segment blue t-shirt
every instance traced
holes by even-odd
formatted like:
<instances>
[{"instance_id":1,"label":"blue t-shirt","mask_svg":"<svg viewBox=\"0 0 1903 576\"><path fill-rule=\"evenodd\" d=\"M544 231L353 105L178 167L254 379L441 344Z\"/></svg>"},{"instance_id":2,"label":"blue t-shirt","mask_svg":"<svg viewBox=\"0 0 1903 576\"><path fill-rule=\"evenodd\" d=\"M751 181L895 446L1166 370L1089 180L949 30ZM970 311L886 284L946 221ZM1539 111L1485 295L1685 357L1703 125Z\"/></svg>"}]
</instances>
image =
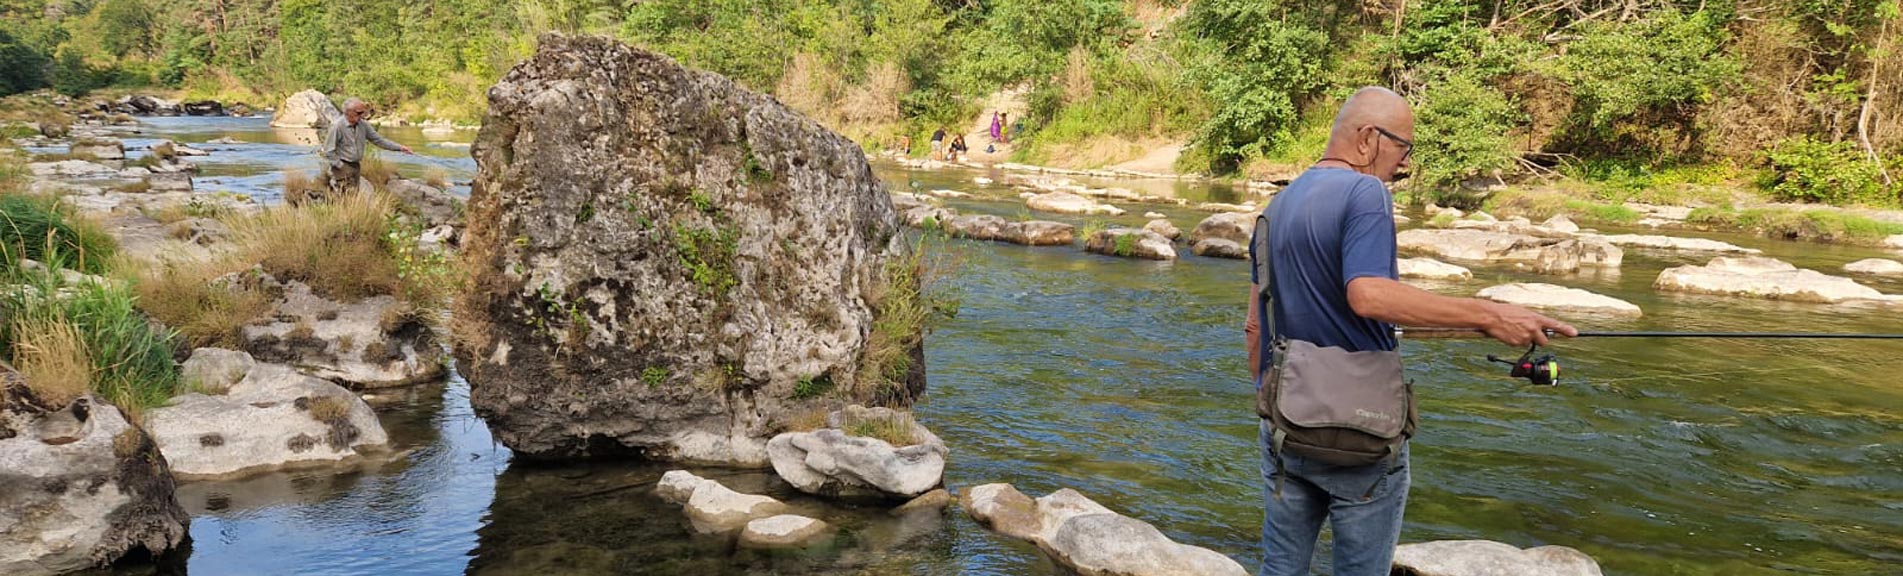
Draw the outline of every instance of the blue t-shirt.
<instances>
[{"instance_id":1,"label":"blue t-shirt","mask_svg":"<svg viewBox=\"0 0 1903 576\"><path fill-rule=\"evenodd\" d=\"M1322 346L1335 346L1351 351L1393 351L1397 346L1392 325L1356 315L1348 302L1347 285L1355 279L1365 277L1398 279L1396 233L1390 193L1377 179L1345 168L1311 168L1275 196L1266 210L1272 250L1274 328L1282 335ZM1250 247L1251 258L1259 258L1254 241ZM1275 334L1264 333L1263 342L1271 342ZM1267 278L1251 278L1257 285L1266 282Z\"/></svg>"}]
</instances>

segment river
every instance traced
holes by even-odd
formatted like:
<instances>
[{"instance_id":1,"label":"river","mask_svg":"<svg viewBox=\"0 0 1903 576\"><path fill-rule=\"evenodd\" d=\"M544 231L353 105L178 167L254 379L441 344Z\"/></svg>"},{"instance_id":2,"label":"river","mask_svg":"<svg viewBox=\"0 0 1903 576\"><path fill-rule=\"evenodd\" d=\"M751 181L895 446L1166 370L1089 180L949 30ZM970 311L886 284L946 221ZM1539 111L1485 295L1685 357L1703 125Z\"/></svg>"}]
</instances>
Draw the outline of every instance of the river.
<instances>
[{"instance_id":1,"label":"river","mask_svg":"<svg viewBox=\"0 0 1903 576\"><path fill-rule=\"evenodd\" d=\"M1560 544L1586 551L1611 574L1895 574L1903 564L1903 385L1903 343L1741 340L1580 340L1554 345L1566 365L1560 387L1531 387L1508 378L1483 356L1519 352L1481 341L1404 342L1422 413L1404 541L1481 538L1525 546ZM962 300L961 313L926 338L930 389L917 415L951 445L950 487L1005 481L1034 496L1069 486L1178 539L1228 554L1254 569L1261 497L1251 386L1245 377L1241 331L1247 264L1189 256L1169 264L1101 257L1078 250L953 241L940 246L961 265L949 286ZM514 464L469 409L466 384L454 379L376 401L402 459L360 472L281 472L239 482L185 483L180 498L193 514L189 572L213 574L1057 574L1034 546L990 534L956 510L939 522L902 521L879 510L838 508L803 498L765 472L702 470L737 489L769 493L843 527L841 538L830 548L792 553L759 553L691 534L678 507L659 501L651 486L670 466L606 461L560 466ZM1552 278L1482 265L1471 282L1430 286L1461 296L1502 281L1547 281L1623 298L1645 309L1639 321L1579 321L1582 327L1623 330L1903 331L1895 312L1660 293L1649 286L1663 267L1705 261L1707 255L1629 250L1621 270ZM198 190L227 190L276 203L283 170L317 167L296 133L272 131L262 119L151 118L144 135L197 143L228 136L244 144L206 144ZM457 183L474 177L465 132L444 136L391 128L383 133L417 148L421 156L383 155L411 177L438 173ZM978 170L914 172L882 164L876 168L895 190L951 188L1014 201L955 201L961 211L1020 215L1013 191L973 184ZM1856 258L1898 256L1871 249L1772 241L1744 235L1677 232L1761 249L1771 256L1832 274ZM1148 188L1198 200L1235 201L1237 191L1217 184L1152 183ZM1158 209L1187 231L1205 214L1131 204L1132 216L1110 220L1140 226L1140 213ZM1903 281L1874 284L1888 293L1903 293Z\"/></svg>"}]
</instances>

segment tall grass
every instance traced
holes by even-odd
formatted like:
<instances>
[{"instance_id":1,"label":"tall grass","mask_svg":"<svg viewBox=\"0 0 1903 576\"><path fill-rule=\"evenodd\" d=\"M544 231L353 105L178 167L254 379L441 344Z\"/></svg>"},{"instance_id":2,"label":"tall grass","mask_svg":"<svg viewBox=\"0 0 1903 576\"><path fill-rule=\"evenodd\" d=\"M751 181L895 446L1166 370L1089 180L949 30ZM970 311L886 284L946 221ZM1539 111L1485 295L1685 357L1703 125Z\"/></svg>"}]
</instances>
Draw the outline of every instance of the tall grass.
<instances>
[{"instance_id":1,"label":"tall grass","mask_svg":"<svg viewBox=\"0 0 1903 576\"><path fill-rule=\"evenodd\" d=\"M14 336L11 350L14 367L23 377L28 388L39 402L47 407L56 409L69 403L87 392L91 382L91 360L87 344L73 323L62 318L43 316L28 316L17 319L10 328Z\"/></svg>"},{"instance_id":2,"label":"tall grass","mask_svg":"<svg viewBox=\"0 0 1903 576\"><path fill-rule=\"evenodd\" d=\"M850 391L855 398L901 402L910 401L902 391L914 367L913 353L937 319L955 317L959 305L955 295L942 281L957 268L957 262L944 254L935 254L934 236L922 234L902 252L888 255L881 269L881 280L868 297L874 307L873 326L857 381Z\"/></svg>"},{"instance_id":3,"label":"tall grass","mask_svg":"<svg viewBox=\"0 0 1903 576\"><path fill-rule=\"evenodd\" d=\"M140 308L167 325L175 328L190 347L214 347L242 349L242 327L269 312L273 297L247 286L217 282L213 280L228 273L232 266L225 262L196 262L143 263L131 275Z\"/></svg>"},{"instance_id":4,"label":"tall grass","mask_svg":"<svg viewBox=\"0 0 1903 576\"><path fill-rule=\"evenodd\" d=\"M398 277L398 269L383 245L388 216L395 210L390 200L374 194L362 193L351 196L297 207L286 206L268 210L251 217L230 221L237 260L243 264L257 263L278 279L304 282L320 293L336 298L353 299L386 294L399 294L403 288Z\"/></svg>"},{"instance_id":5,"label":"tall grass","mask_svg":"<svg viewBox=\"0 0 1903 576\"><path fill-rule=\"evenodd\" d=\"M95 223L78 215L70 208L62 205L53 197L12 192L13 184L0 184L0 219L0 253L4 253L6 262L17 262L20 258L45 261L52 252L60 253L77 270L95 274L103 272L117 249L117 242Z\"/></svg>"},{"instance_id":6,"label":"tall grass","mask_svg":"<svg viewBox=\"0 0 1903 576\"><path fill-rule=\"evenodd\" d=\"M58 273L69 261L55 249L44 253L46 268L30 269L21 266L16 256L8 255L0 283L12 288L0 291L0 310L5 310L7 320L0 324L0 340L15 362L38 366L45 373L59 374L69 370L80 354L72 351L72 337L84 342L87 389L134 415L144 408L159 406L180 391L180 377L174 361L174 334L168 329L156 327L134 307L134 296L128 288L107 282L66 283ZM70 373L63 385L70 388Z\"/></svg>"}]
</instances>

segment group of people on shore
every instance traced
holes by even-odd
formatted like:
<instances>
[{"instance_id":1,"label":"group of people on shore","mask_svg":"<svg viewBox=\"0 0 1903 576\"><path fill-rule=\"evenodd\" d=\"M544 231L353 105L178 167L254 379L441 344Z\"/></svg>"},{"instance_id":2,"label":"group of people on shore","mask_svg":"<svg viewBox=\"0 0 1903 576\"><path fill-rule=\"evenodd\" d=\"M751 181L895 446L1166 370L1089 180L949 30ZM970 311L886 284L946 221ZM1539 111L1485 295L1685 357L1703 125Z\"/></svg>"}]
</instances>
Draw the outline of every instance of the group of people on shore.
<instances>
[{"instance_id":1,"label":"group of people on shore","mask_svg":"<svg viewBox=\"0 0 1903 576\"><path fill-rule=\"evenodd\" d=\"M942 125L933 132L930 141L931 150L930 159L948 162L958 162L970 149L963 134L951 133ZM996 153L998 144L1008 144L1016 127L1009 127L1009 112L994 111L989 128L991 142L986 149L986 153ZM893 149L907 155L911 155L912 143L910 135L900 135L897 140Z\"/></svg>"}]
</instances>

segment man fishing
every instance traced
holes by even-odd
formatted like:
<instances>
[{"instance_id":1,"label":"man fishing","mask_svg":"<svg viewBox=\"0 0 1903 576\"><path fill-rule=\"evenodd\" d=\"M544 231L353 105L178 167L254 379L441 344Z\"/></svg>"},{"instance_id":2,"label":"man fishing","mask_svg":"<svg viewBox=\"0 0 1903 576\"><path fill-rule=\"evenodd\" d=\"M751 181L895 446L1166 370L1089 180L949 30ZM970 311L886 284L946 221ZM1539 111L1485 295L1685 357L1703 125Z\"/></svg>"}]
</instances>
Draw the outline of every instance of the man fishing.
<instances>
[{"instance_id":1,"label":"man fishing","mask_svg":"<svg viewBox=\"0 0 1903 576\"><path fill-rule=\"evenodd\" d=\"M1413 115L1405 99L1388 89L1369 87L1356 92L1340 109L1322 159L1274 197L1258 222L1251 246L1252 284L1246 339L1258 389L1265 504L1261 576L1300 576L1308 574L1322 523L1334 523L1333 569L1338 576L1383 576L1389 573L1393 550L1398 540L1410 480L1407 445L1416 421L1411 388L1402 381L1395 324L1471 329L1513 346L1546 343L1548 333L1570 336L1577 332L1572 326L1519 307L1476 299L1441 296L1399 282L1392 198L1386 186L1407 164L1413 148Z\"/></svg>"},{"instance_id":2,"label":"man fishing","mask_svg":"<svg viewBox=\"0 0 1903 576\"><path fill-rule=\"evenodd\" d=\"M367 142L387 150L413 154L411 148L389 140L378 133L365 119L369 111L369 105L356 98L349 98L344 104L341 120L331 122L319 152L326 162L326 173L329 197L333 199L346 196L357 191L361 173L361 162Z\"/></svg>"}]
</instances>

